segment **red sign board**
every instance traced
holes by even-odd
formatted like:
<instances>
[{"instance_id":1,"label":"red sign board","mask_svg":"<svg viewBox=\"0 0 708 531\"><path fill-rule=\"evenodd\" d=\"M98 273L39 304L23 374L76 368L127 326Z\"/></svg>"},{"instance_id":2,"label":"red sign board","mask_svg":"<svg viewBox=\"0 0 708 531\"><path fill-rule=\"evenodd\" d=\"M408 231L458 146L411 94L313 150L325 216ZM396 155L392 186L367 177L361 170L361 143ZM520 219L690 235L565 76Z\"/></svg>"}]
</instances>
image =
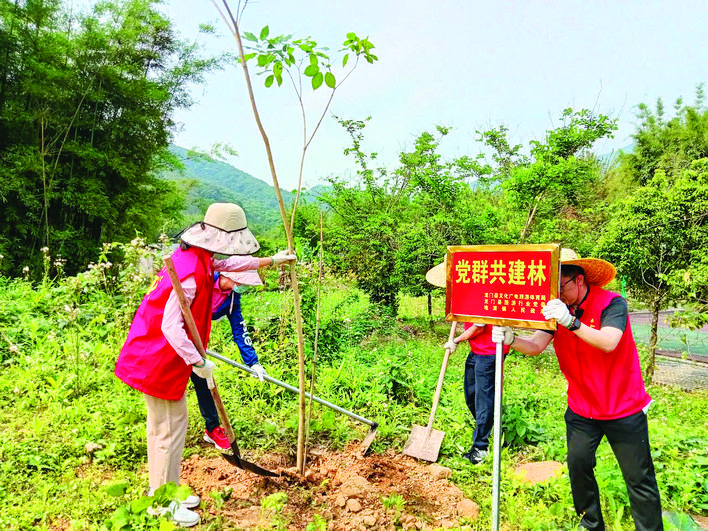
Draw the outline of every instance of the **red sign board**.
<instances>
[{"instance_id":1,"label":"red sign board","mask_svg":"<svg viewBox=\"0 0 708 531\"><path fill-rule=\"evenodd\" d=\"M555 244L542 245L449 246L446 260L447 268L446 314L448 320L462 321L540 329L556 329L555 321L547 322L540 311L549 300L559 297L559 266L560 246Z\"/></svg>"}]
</instances>

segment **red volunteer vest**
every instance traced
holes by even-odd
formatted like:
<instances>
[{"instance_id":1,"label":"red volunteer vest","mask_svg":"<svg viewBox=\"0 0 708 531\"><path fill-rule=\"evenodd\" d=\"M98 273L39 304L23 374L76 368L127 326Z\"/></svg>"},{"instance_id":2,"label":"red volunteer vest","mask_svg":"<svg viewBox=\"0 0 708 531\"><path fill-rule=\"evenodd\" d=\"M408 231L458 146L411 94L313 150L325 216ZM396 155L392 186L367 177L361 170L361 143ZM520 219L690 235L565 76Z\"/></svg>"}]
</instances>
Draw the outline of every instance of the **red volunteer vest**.
<instances>
[{"instance_id":1,"label":"red volunteer vest","mask_svg":"<svg viewBox=\"0 0 708 531\"><path fill-rule=\"evenodd\" d=\"M496 345L492 340L491 334L492 330L492 325L485 325L482 332L474 337L468 340L470 345L471 351L479 355L487 355L492 356L496 355ZM510 348L508 345L503 345L503 353L507 354ZM472 326L472 323L465 323L464 328L466 330Z\"/></svg>"},{"instance_id":2,"label":"red volunteer vest","mask_svg":"<svg viewBox=\"0 0 708 531\"><path fill-rule=\"evenodd\" d=\"M607 353L584 342L564 327L559 327L555 333L554 346L560 368L568 382L568 405L572 411L581 416L599 420L608 420L622 418L636 413L644 408L651 400L645 389L636 347L628 318L625 330L616 348L611 352ZM580 319L582 323L596 329L600 329L601 313L618 294L592 286L586 299L580 306L584 311Z\"/></svg>"},{"instance_id":3,"label":"red volunteer vest","mask_svg":"<svg viewBox=\"0 0 708 531\"><path fill-rule=\"evenodd\" d=\"M180 400L184 394L192 369L169 344L161 331L164 309L172 289L169 275L164 267L158 273L150 289L142 301L136 313L127 338L118 358L115 371L116 376L126 384L146 394L165 400ZM192 247L185 251L178 249L173 253L172 258L178 278L183 282L190 274L195 277L197 288L191 309L202 343L206 348L210 334L213 276L210 253L201 249Z\"/></svg>"}]
</instances>

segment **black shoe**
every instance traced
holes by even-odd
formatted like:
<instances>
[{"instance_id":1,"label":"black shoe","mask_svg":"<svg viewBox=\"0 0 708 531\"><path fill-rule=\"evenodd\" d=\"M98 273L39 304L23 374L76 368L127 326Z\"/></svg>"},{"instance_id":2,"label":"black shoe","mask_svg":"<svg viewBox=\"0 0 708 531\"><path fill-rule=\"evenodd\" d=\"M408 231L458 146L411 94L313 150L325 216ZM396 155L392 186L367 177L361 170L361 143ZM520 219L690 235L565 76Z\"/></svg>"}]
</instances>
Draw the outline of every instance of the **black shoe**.
<instances>
[{"instance_id":1,"label":"black shoe","mask_svg":"<svg viewBox=\"0 0 708 531\"><path fill-rule=\"evenodd\" d=\"M462 456L472 464L476 465L482 462L488 455L488 451L474 447Z\"/></svg>"}]
</instances>

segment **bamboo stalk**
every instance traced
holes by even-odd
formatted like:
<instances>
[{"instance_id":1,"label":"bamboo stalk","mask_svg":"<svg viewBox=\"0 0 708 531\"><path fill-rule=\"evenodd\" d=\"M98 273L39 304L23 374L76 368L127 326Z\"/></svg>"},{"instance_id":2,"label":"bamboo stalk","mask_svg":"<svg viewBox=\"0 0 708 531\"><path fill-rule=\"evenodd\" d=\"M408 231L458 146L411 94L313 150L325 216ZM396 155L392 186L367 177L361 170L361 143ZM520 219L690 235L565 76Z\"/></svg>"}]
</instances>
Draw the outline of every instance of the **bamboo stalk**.
<instances>
[{"instance_id":1,"label":"bamboo stalk","mask_svg":"<svg viewBox=\"0 0 708 531\"><path fill-rule=\"evenodd\" d=\"M312 419L314 387L315 381L316 367L318 352L319 326L320 325L321 281L323 270L323 213L320 211L320 247L318 271L317 275L318 277L316 301L316 314L315 335L313 351L313 356L310 385L310 389L309 410L306 425L305 452L305 457L307 456L311 419Z\"/></svg>"}]
</instances>

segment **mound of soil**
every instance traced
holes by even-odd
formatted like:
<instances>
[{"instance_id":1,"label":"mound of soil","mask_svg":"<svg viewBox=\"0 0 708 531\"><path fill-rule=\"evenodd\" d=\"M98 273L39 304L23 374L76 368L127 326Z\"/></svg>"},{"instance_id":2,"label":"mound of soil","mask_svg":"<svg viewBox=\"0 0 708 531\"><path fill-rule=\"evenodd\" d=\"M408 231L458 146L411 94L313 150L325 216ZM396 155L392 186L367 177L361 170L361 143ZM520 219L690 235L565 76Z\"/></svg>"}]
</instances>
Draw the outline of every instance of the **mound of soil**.
<instances>
[{"instance_id":1,"label":"mound of soil","mask_svg":"<svg viewBox=\"0 0 708 531\"><path fill-rule=\"evenodd\" d=\"M429 465L392 451L382 455L362 456L360 445L352 445L339 452L321 448L310 450L305 476L299 475L283 455L266 453L258 462L261 467L281 473L280 477L266 478L238 469L219 457L193 456L183 462L181 481L202 497L202 524L217 518L237 529L248 529L277 527L300 531L316 519L326 521L328 531L444 528L468 524L478 517L479 507L472 501L464 498L462 491L448 481L450 470L435 464ZM271 494L284 493L280 501ZM216 500L209 494L213 492L220 493Z\"/></svg>"}]
</instances>

